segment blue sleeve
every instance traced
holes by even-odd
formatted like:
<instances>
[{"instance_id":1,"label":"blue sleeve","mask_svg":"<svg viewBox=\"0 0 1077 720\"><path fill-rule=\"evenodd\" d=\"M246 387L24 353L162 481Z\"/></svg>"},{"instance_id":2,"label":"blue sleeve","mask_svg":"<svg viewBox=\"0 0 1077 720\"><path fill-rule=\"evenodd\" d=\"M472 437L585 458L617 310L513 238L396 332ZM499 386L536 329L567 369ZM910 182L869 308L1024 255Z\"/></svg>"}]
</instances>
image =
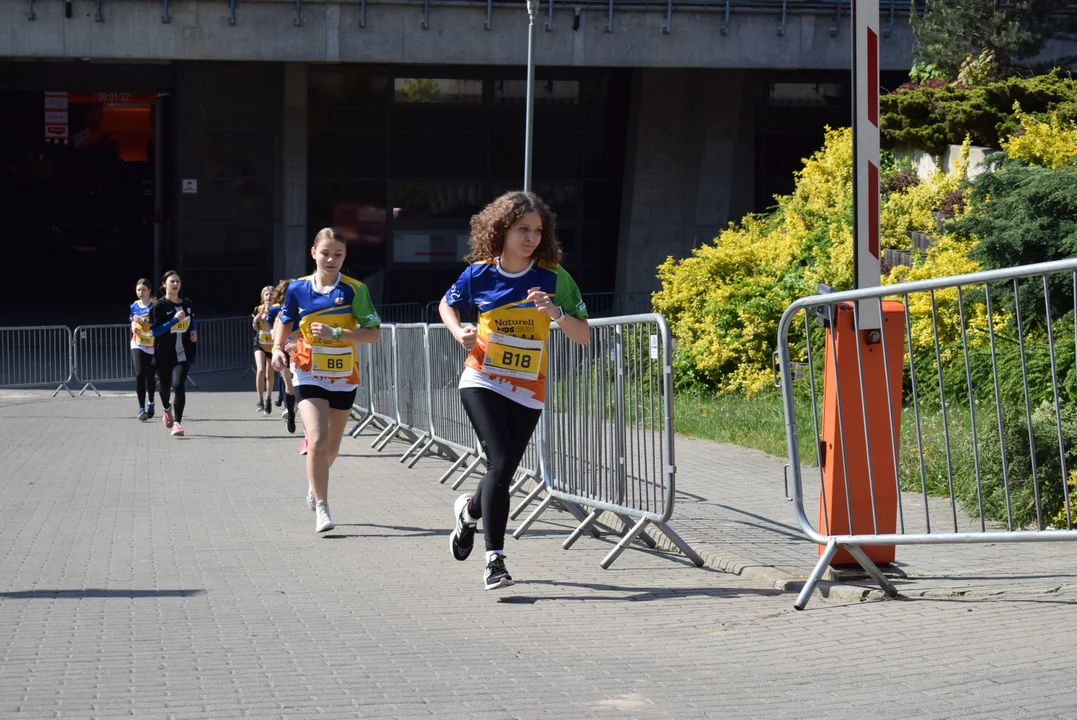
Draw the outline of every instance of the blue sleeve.
<instances>
[{"instance_id":1,"label":"blue sleeve","mask_svg":"<svg viewBox=\"0 0 1077 720\"><path fill-rule=\"evenodd\" d=\"M280 305L271 305L267 312L267 322L271 327L280 313L281 307Z\"/></svg>"},{"instance_id":2,"label":"blue sleeve","mask_svg":"<svg viewBox=\"0 0 1077 720\"><path fill-rule=\"evenodd\" d=\"M129 322L132 322L134 319L134 314L133 310L134 308L134 304L133 304L129 306Z\"/></svg>"},{"instance_id":3,"label":"blue sleeve","mask_svg":"<svg viewBox=\"0 0 1077 720\"><path fill-rule=\"evenodd\" d=\"M469 265L461 274L457 280L448 290L445 295L446 303L453 308L462 311L467 311L471 309L474 304L471 289L472 271L475 265Z\"/></svg>"},{"instance_id":4,"label":"blue sleeve","mask_svg":"<svg viewBox=\"0 0 1077 720\"><path fill-rule=\"evenodd\" d=\"M167 321L159 325L154 325L152 329L153 334L155 337L164 335L170 332L171 329L176 323L174 316L173 319Z\"/></svg>"},{"instance_id":5,"label":"blue sleeve","mask_svg":"<svg viewBox=\"0 0 1077 720\"><path fill-rule=\"evenodd\" d=\"M298 305L296 296L296 290L298 281L294 281L288 285L284 301L279 311L277 318L284 325L292 324L299 319Z\"/></svg>"}]
</instances>

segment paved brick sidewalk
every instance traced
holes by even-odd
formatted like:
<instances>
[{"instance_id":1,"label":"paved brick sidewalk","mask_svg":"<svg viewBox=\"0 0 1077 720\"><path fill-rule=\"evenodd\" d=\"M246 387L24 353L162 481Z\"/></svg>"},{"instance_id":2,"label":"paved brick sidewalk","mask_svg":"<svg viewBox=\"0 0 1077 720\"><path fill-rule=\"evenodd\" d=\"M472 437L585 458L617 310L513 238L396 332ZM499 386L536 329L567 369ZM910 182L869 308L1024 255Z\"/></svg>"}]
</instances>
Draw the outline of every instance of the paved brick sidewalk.
<instances>
[{"instance_id":1,"label":"paved brick sidewalk","mask_svg":"<svg viewBox=\"0 0 1077 720\"><path fill-rule=\"evenodd\" d=\"M0 460L0 718L438 717L461 718L929 717L1073 717L1069 681L1077 667L1065 628L1077 620L1077 591L963 599L929 599L861 604L816 600L806 613L792 611L792 597L761 587L758 582L647 551L631 549L607 572L597 566L611 542L584 538L568 553L558 547L569 525L553 512L521 541L509 541L509 566L521 583L496 594L481 590L481 562L453 563L446 546L453 492L435 482L445 464L428 458L412 470L369 449L369 440L347 440L330 489L337 530L322 538L314 534L295 437L285 434L281 420L255 417L250 393L210 392L190 393L186 439L169 438L159 423L141 425L131 417L131 397L52 399L41 393L0 393ZM691 479L706 458L685 443L680 458L682 490L708 499L680 505L685 516L675 525L687 535L707 504L728 505L731 521L759 529L761 544L776 520L749 518L752 506L714 494ZM737 535L726 525L718 539Z\"/></svg>"}]
</instances>

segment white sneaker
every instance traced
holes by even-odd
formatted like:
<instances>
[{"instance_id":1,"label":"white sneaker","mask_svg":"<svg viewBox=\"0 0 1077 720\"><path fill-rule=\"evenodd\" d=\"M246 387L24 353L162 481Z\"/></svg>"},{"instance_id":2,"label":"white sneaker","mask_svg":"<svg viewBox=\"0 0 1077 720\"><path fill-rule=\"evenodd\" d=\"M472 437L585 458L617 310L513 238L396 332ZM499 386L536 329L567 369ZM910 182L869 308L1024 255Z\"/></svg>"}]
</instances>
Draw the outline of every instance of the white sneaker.
<instances>
[{"instance_id":1,"label":"white sneaker","mask_svg":"<svg viewBox=\"0 0 1077 720\"><path fill-rule=\"evenodd\" d=\"M316 510L316 502L315 497L312 490L308 489L307 502L311 510L314 511Z\"/></svg>"},{"instance_id":2,"label":"white sneaker","mask_svg":"<svg viewBox=\"0 0 1077 720\"><path fill-rule=\"evenodd\" d=\"M316 533L322 533L335 528L335 526L331 518L326 501L318 501L316 508Z\"/></svg>"}]
</instances>

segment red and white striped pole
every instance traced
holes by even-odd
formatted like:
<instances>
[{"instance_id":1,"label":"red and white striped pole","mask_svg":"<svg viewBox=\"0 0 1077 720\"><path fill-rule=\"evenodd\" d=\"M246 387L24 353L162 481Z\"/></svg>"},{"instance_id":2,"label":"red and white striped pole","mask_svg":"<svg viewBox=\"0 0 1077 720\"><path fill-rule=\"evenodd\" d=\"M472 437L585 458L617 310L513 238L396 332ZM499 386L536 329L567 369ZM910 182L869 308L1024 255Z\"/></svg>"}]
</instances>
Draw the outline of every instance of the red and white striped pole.
<instances>
[{"instance_id":1,"label":"red and white striped pole","mask_svg":"<svg viewBox=\"0 0 1077 720\"><path fill-rule=\"evenodd\" d=\"M854 193L853 204L853 256L854 288L866 288L879 286L881 277L879 218L880 192L879 182L880 162L879 99L879 0L851 0L853 35L853 164ZM862 302L859 308L860 329L878 329L882 323L877 302Z\"/></svg>"}]
</instances>

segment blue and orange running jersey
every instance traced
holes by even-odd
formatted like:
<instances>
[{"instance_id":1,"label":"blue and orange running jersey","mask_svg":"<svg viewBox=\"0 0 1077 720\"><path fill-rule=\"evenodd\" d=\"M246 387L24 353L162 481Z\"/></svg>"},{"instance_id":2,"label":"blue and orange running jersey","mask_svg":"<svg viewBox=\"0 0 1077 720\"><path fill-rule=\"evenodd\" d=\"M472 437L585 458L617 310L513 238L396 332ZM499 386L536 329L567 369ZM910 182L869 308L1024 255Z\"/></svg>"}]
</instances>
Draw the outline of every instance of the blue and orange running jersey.
<instances>
[{"instance_id":1,"label":"blue and orange running jersey","mask_svg":"<svg viewBox=\"0 0 1077 720\"><path fill-rule=\"evenodd\" d=\"M339 274L336 283L320 291L315 288L313 275L291 281L277 316L283 324L297 324L300 333L292 359L294 383L298 385L316 385L331 391L350 391L360 383L359 366L354 344L344 340L336 341L314 337L309 326L316 322L344 329L380 327L381 322L371 300L368 288L358 280Z\"/></svg>"},{"instance_id":2,"label":"blue and orange running jersey","mask_svg":"<svg viewBox=\"0 0 1077 720\"><path fill-rule=\"evenodd\" d=\"M154 338L149 318L149 313L152 306L152 302L143 307L137 300L131 304L129 310L129 322L137 321L137 327L132 332L130 343L130 349L138 349L149 354L154 354Z\"/></svg>"},{"instance_id":3,"label":"blue and orange running jersey","mask_svg":"<svg viewBox=\"0 0 1077 720\"><path fill-rule=\"evenodd\" d=\"M509 273L503 270L497 261L484 261L468 266L444 296L448 305L462 311L475 307L478 311L477 344L465 360L465 369L459 387L480 387L490 389L528 407L542 408L545 396L546 344L551 318L526 299L531 289L537 288L548 294L554 304L561 306L567 316L587 318L587 309L575 281L563 267L543 262L533 262L521 273Z\"/></svg>"}]
</instances>

